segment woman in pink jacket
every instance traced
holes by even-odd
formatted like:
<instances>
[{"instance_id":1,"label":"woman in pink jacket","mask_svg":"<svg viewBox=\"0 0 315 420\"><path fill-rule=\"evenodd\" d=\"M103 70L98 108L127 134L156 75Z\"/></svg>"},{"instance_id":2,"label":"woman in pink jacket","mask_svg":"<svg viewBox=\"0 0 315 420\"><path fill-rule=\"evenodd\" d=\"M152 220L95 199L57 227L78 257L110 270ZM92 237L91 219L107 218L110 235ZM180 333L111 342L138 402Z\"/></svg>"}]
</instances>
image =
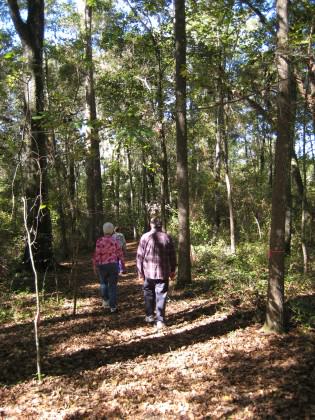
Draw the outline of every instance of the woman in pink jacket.
<instances>
[{"instance_id":1,"label":"woman in pink jacket","mask_svg":"<svg viewBox=\"0 0 315 420\"><path fill-rule=\"evenodd\" d=\"M117 240L112 237L114 230L114 225L108 222L103 225L104 236L100 237L96 242L96 248L93 257L93 265L94 273L98 274L100 282L100 290L103 301L103 308L110 308L110 312L113 313L117 312L117 293L118 271L118 266L117 264L118 260L122 262L123 273L125 270L124 255L121 246Z\"/></svg>"}]
</instances>

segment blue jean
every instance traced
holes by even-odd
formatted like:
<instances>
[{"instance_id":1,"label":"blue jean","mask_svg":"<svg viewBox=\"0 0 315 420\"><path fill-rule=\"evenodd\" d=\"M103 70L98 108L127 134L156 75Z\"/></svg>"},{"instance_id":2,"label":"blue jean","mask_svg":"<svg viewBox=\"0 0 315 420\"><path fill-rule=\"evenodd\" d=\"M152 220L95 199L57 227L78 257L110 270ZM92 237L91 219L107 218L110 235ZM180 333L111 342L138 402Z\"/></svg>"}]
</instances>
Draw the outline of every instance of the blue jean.
<instances>
[{"instance_id":1,"label":"blue jean","mask_svg":"<svg viewBox=\"0 0 315 420\"><path fill-rule=\"evenodd\" d=\"M97 266L100 282L100 292L103 299L109 301L110 308L116 308L117 304L117 291L118 273L118 269L116 261L115 263L110 263Z\"/></svg>"},{"instance_id":2,"label":"blue jean","mask_svg":"<svg viewBox=\"0 0 315 420\"><path fill-rule=\"evenodd\" d=\"M154 308L156 311L156 317L157 321L165 322L165 312L167 293L169 284L169 280L157 279L153 279L145 278L143 288L144 294L145 308L146 316L152 316L154 313Z\"/></svg>"}]
</instances>

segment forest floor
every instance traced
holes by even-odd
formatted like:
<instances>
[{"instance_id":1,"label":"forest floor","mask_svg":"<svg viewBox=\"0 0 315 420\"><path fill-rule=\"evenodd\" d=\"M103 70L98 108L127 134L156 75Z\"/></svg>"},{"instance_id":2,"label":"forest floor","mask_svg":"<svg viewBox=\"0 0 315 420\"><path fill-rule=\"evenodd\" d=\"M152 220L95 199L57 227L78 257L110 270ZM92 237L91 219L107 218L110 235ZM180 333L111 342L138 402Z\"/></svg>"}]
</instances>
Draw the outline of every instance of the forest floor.
<instances>
[{"instance_id":1,"label":"forest floor","mask_svg":"<svg viewBox=\"0 0 315 420\"><path fill-rule=\"evenodd\" d=\"M255 307L240 305L237 301L231 306L222 305L210 290L191 293L175 290L171 285L167 307L168 328L160 332L144 322L142 283L137 279L135 267L135 243L128 244L127 273L119 280L119 313L112 315L101 307L98 284L92 272L89 258L82 258L79 262L78 279L80 283L77 316L72 316L72 300L64 298L56 307L44 305L40 328L43 380L39 384L36 379L36 356L32 318L17 322L2 324L0 332L0 418L9 419L301 419L315 419L315 331L292 328L284 335L266 335L261 330L261 323ZM60 285L68 280L70 270L63 269L64 278L59 280Z\"/></svg>"}]
</instances>

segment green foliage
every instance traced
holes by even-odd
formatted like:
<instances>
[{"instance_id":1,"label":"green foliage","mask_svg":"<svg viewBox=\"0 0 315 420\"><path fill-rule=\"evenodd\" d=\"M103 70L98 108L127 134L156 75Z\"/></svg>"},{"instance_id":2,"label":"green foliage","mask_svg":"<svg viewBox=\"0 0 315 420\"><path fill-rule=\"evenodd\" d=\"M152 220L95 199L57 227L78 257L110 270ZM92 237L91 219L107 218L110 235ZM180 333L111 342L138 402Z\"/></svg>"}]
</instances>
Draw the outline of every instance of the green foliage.
<instances>
[{"instance_id":1,"label":"green foliage","mask_svg":"<svg viewBox=\"0 0 315 420\"><path fill-rule=\"evenodd\" d=\"M315 294L311 295L300 296L290 300L288 305L291 313L291 319L294 323L303 325L306 329L311 329L315 328L315 312L314 308L315 300Z\"/></svg>"},{"instance_id":2,"label":"green foliage","mask_svg":"<svg viewBox=\"0 0 315 420\"><path fill-rule=\"evenodd\" d=\"M209 289L227 305L231 305L235 301L244 306L254 306L263 316L268 284L268 244L264 242L244 243L239 245L235 255L231 255L229 248L224 241L220 240L212 244L201 244L193 247L193 258L194 282L193 287L207 290ZM287 305L293 322L308 328L314 328L315 323L314 308L314 290L315 284L311 274L306 276L290 267L285 280Z\"/></svg>"},{"instance_id":3,"label":"green foliage","mask_svg":"<svg viewBox=\"0 0 315 420\"><path fill-rule=\"evenodd\" d=\"M207 244L209 242L210 238L210 230L209 226L205 220L201 218L199 219L193 219L190 221L190 225L191 243L193 245Z\"/></svg>"}]
</instances>

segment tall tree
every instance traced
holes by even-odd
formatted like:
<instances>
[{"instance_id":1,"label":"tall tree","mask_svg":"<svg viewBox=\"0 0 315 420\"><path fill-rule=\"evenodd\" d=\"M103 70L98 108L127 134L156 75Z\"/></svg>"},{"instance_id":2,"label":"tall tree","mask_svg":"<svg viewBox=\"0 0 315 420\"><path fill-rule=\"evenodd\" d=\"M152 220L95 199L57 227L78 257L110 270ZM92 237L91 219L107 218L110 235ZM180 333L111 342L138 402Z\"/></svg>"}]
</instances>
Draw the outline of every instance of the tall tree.
<instances>
[{"instance_id":1,"label":"tall tree","mask_svg":"<svg viewBox=\"0 0 315 420\"><path fill-rule=\"evenodd\" d=\"M53 261L51 221L48 200L47 157L47 138L44 126L45 107L44 102L44 78L43 61L44 23L44 0L27 1L26 10L26 20L22 19L21 10L17 0L8 0L11 17L22 44L24 58L28 69L24 74L24 96L25 134L24 141L26 161L24 180L24 185L26 200L26 208L28 209L27 224L32 235L32 249L35 267L47 267ZM24 262L30 265L29 253L26 247Z\"/></svg>"},{"instance_id":2,"label":"tall tree","mask_svg":"<svg viewBox=\"0 0 315 420\"><path fill-rule=\"evenodd\" d=\"M99 134L97 124L97 118L96 103L94 83L94 71L92 41L92 24L93 8L86 0L85 9L85 45L86 75L85 85L86 99L86 136L88 152L86 162L87 184L87 199L88 221L88 242L89 246L93 246L97 235L99 234L103 215L102 188L100 159Z\"/></svg>"},{"instance_id":3,"label":"tall tree","mask_svg":"<svg viewBox=\"0 0 315 420\"><path fill-rule=\"evenodd\" d=\"M289 160L291 153L290 141L291 129L290 73L288 46L288 34L289 30L288 15L288 0L277 0L276 4L278 25L277 36L276 61L278 76L277 111L277 136L275 154L275 170L272 195L272 213L269 249L269 278L266 313L265 330L280 333L284 331L284 300L285 238L285 222L287 195L287 189L289 173Z\"/></svg>"},{"instance_id":4,"label":"tall tree","mask_svg":"<svg viewBox=\"0 0 315 420\"><path fill-rule=\"evenodd\" d=\"M178 244L178 263L177 286L182 287L191 283L190 237L189 220L189 198L188 175L187 137L186 100L186 77L187 73L186 64L186 23L185 0L175 0L175 35L176 79L176 140L177 166L178 210L179 231Z\"/></svg>"}]
</instances>

